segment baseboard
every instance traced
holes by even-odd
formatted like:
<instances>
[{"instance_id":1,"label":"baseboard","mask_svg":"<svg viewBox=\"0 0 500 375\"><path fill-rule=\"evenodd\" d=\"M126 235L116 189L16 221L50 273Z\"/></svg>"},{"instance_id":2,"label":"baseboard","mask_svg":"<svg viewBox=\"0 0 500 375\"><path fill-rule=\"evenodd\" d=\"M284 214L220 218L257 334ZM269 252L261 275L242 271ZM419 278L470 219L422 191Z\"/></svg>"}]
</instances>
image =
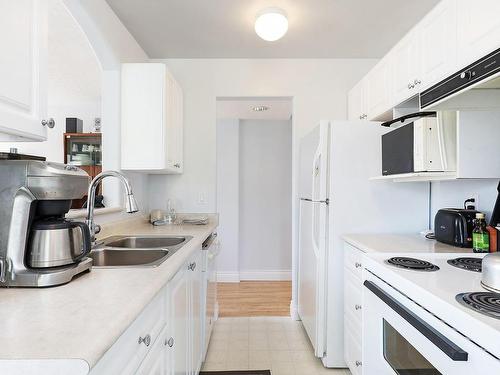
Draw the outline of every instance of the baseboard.
<instances>
[{"instance_id":1,"label":"baseboard","mask_svg":"<svg viewBox=\"0 0 500 375\"><path fill-rule=\"evenodd\" d=\"M292 270L257 270L255 271L249 271L231 272L221 271L217 272L217 282L228 282L251 281L290 281L292 278Z\"/></svg>"},{"instance_id":2,"label":"baseboard","mask_svg":"<svg viewBox=\"0 0 500 375\"><path fill-rule=\"evenodd\" d=\"M240 280L251 281L288 281L292 279L292 270L256 270L254 271L240 271L239 276Z\"/></svg>"},{"instance_id":3,"label":"baseboard","mask_svg":"<svg viewBox=\"0 0 500 375\"><path fill-rule=\"evenodd\" d=\"M293 299L290 303L290 315L292 320L299 321L301 320L299 315L298 312L298 308Z\"/></svg>"},{"instance_id":4,"label":"baseboard","mask_svg":"<svg viewBox=\"0 0 500 375\"><path fill-rule=\"evenodd\" d=\"M218 273L217 271L217 281L220 282L239 282L240 280L240 274L237 272L223 272L219 271Z\"/></svg>"}]
</instances>

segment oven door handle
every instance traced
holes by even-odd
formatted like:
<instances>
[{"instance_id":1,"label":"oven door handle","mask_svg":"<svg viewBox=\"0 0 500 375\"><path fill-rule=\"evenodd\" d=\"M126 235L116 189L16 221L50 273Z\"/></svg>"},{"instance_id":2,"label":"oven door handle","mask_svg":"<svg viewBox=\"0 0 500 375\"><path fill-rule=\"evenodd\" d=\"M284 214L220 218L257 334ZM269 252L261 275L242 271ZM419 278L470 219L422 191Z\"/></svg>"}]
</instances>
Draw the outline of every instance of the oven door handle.
<instances>
[{"instance_id":1,"label":"oven door handle","mask_svg":"<svg viewBox=\"0 0 500 375\"><path fill-rule=\"evenodd\" d=\"M454 361L468 361L468 353L452 342L416 315L395 299L384 291L373 282L366 280L363 285L372 292L387 305L404 319L450 358Z\"/></svg>"}]
</instances>

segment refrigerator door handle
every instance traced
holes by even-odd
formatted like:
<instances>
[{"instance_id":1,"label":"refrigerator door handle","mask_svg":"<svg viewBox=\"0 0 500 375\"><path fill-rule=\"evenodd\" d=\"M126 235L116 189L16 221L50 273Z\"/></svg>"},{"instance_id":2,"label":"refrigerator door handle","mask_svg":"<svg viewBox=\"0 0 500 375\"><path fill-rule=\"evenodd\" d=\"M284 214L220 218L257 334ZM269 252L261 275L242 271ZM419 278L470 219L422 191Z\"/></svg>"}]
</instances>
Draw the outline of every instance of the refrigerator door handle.
<instances>
[{"instance_id":1,"label":"refrigerator door handle","mask_svg":"<svg viewBox=\"0 0 500 375\"><path fill-rule=\"evenodd\" d=\"M311 195L312 201L316 201L317 200L315 188L316 188L316 181L318 177L321 172L320 167L318 162L321 157L321 147L318 147L315 153L315 155L313 159L312 168L312 186Z\"/></svg>"},{"instance_id":2,"label":"refrigerator door handle","mask_svg":"<svg viewBox=\"0 0 500 375\"><path fill-rule=\"evenodd\" d=\"M316 234L316 205L313 201L312 206L312 240L313 250L317 261L319 258L319 245L317 241Z\"/></svg>"}]
</instances>

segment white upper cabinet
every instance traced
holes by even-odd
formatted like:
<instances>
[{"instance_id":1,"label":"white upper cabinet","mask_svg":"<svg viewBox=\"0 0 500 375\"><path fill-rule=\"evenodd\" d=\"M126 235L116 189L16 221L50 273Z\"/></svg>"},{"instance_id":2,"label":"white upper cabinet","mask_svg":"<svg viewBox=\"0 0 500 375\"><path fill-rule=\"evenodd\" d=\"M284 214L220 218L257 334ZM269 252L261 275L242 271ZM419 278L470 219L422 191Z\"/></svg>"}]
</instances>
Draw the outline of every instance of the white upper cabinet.
<instances>
[{"instance_id":1,"label":"white upper cabinet","mask_svg":"<svg viewBox=\"0 0 500 375\"><path fill-rule=\"evenodd\" d=\"M122 115L121 144L121 165L122 169L166 174L183 172L183 95L180 87L165 65L161 63L128 63L122 64L121 111Z\"/></svg>"},{"instance_id":2,"label":"white upper cabinet","mask_svg":"<svg viewBox=\"0 0 500 375\"><path fill-rule=\"evenodd\" d=\"M356 86L352 88L348 94L348 120L365 120L368 118L367 103L367 98L366 79L362 79Z\"/></svg>"},{"instance_id":3,"label":"white upper cabinet","mask_svg":"<svg viewBox=\"0 0 500 375\"><path fill-rule=\"evenodd\" d=\"M0 63L0 141L41 141L46 139L47 133L47 127L42 125L42 121L46 120L47 102L47 7L46 0L0 0L0 48L1 52Z\"/></svg>"},{"instance_id":4,"label":"white upper cabinet","mask_svg":"<svg viewBox=\"0 0 500 375\"><path fill-rule=\"evenodd\" d=\"M390 56L386 56L371 70L367 77L366 82L367 97L366 101L368 117L369 120L380 120L382 115L390 108L392 107L393 101L393 89L392 85L393 81L393 77L392 73L393 67L391 62Z\"/></svg>"},{"instance_id":5,"label":"white upper cabinet","mask_svg":"<svg viewBox=\"0 0 500 375\"><path fill-rule=\"evenodd\" d=\"M500 0L482 0L473 4L470 0L442 0L406 35L396 45L351 91L348 97L349 119L359 119L358 113L368 113L368 119L377 120L382 115L389 112L395 107L420 93L475 61L500 47ZM364 106L361 110L360 103Z\"/></svg>"},{"instance_id":6,"label":"white upper cabinet","mask_svg":"<svg viewBox=\"0 0 500 375\"><path fill-rule=\"evenodd\" d=\"M441 80L452 74L458 69L457 64L457 36L456 19L457 15L456 4L456 0L446 0L438 4L422 21L418 26L418 30L420 49L420 76L419 78L422 82L420 86L417 91L421 92L435 84Z\"/></svg>"},{"instance_id":7,"label":"white upper cabinet","mask_svg":"<svg viewBox=\"0 0 500 375\"><path fill-rule=\"evenodd\" d=\"M458 53L460 66L464 67L469 64L495 50L500 48L500 0L482 0L479 2L472 2L469 0L455 0L457 3L457 9L458 15L457 19L458 25Z\"/></svg>"},{"instance_id":8,"label":"white upper cabinet","mask_svg":"<svg viewBox=\"0 0 500 375\"><path fill-rule=\"evenodd\" d=\"M395 104L403 102L418 93L418 89L422 82L421 79L420 66L419 61L420 55L417 31L413 30L398 43L392 52L394 64L393 75L394 86L393 87Z\"/></svg>"}]
</instances>

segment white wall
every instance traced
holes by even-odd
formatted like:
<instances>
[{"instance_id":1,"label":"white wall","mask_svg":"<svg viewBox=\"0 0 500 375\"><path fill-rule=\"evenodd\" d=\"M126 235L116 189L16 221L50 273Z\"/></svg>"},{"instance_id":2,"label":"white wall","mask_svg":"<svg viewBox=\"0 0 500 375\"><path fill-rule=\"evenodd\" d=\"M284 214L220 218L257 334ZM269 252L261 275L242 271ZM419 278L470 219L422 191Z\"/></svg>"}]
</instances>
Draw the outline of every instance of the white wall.
<instances>
[{"instance_id":1,"label":"white wall","mask_svg":"<svg viewBox=\"0 0 500 375\"><path fill-rule=\"evenodd\" d=\"M467 199L478 195L479 201L476 205L476 209L487 214L487 221L488 223L497 197L497 192L498 180L453 180L449 181L431 182L431 224L433 229L434 219L435 215L440 208L463 208L463 202Z\"/></svg>"},{"instance_id":2,"label":"white wall","mask_svg":"<svg viewBox=\"0 0 500 375\"><path fill-rule=\"evenodd\" d=\"M292 262L292 121L284 121L240 120L239 197L239 270L241 279L261 279L265 280L282 279L291 280Z\"/></svg>"},{"instance_id":3,"label":"white wall","mask_svg":"<svg viewBox=\"0 0 500 375\"><path fill-rule=\"evenodd\" d=\"M250 96L269 97L293 97L293 136L294 166L296 166L296 146L298 139L322 119L346 119L347 92L377 61L372 59L171 59L163 60L169 67L184 91L184 174L177 176L150 176L150 207L158 205L167 197L176 198L178 212L215 212L216 205L216 97L246 97ZM199 203L200 193L207 198L205 202Z\"/></svg>"},{"instance_id":4,"label":"white wall","mask_svg":"<svg viewBox=\"0 0 500 375\"><path fill-rule=\"evenodd\" d=\"M218 276L221 281L239 281L239 142L239 120L234 119L218 120L217 127L217 210L219 214L219 224L218 233L221 244L221 251L217 261Z\"/></svg>"},{"instance_id":5,"label":"white wall","mask_svg":"<svg viewBox=\"0 0 500 375\"><path fill-rule=\"evenodd\" d=\"M62 0L86 36L98 60L102 70L101 106L103 133L103 168L119 170L120 166L120 77L121 63L134 61L141 62L148 60L148 56L124 26L106 2L101 0ZM148 209L147 188L148 175L127 173L132 185L142 213L146 213ZM105 183L105 192L111 195L108 205L117 206L123 206L123 196L121 187L118 182L108 179ZM129 216L123 213L97 217L98 222L116 220Z\"/></svg>"}]
</instances>

